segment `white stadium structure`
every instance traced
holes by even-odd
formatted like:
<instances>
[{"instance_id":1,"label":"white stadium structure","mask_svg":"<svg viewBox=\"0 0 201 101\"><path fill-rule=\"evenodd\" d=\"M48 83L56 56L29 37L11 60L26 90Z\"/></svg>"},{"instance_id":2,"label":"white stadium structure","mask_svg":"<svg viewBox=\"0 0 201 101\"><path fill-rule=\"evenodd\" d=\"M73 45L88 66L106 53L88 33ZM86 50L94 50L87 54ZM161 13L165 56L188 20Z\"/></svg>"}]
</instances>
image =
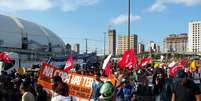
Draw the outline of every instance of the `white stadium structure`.
<instances>
[{"instance_id":1,"label":"white stadium structure","mask_svg":"<svg viewBox=\"0 0 201 101\"><path fill-rule=\"evenodd\" d=\"M0 51L7 51L19 53L21 59L24 60L30 60L34 59L41 60L46 58L46 59L50 56L55 55L53 56L60 55L64 55L65 51L65 43L54 33L48 29L40 25L18 18L10 16L2 15L0 15Z\"/></svg>"}]
</instances>

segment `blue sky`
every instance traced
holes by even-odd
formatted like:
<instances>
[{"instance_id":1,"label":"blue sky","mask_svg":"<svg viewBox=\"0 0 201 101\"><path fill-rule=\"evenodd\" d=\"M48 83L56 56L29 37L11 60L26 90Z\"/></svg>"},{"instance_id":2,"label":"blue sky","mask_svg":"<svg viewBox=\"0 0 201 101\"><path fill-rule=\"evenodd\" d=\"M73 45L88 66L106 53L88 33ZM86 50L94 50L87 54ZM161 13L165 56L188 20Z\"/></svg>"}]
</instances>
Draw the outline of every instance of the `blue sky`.
<instances>
[{"instance_id":1,"label":"blue sky","mask_svg":"<svg viewBox=\"0 0 201 101\"><path fill-rule=\"evenodd\" d=\"M103 53L103 44L104 32L108 32L107 31L110 25L117 31L117 35L123 34L127 34L127 20L128 0L0 0L0 12L3 14L19 17L36 23L44 26L56 33L60 37L62 38L64 42L72 44L79 43L81 44L81 52L85 51L85 43L84 39L87 38L89 39L88 43L90 51L94 51L97 47L98 53ZM170 34L175 33L179 33L188 32L188 23L192 20L201 20L201 0L131 0L131 20L132 18L131 27L131 33L137 34L139 38L139 42L142 42L147 45L148 41L152 40L156 42L162 46L162 41L164 37Z\"/></svg>"}]
</instances>

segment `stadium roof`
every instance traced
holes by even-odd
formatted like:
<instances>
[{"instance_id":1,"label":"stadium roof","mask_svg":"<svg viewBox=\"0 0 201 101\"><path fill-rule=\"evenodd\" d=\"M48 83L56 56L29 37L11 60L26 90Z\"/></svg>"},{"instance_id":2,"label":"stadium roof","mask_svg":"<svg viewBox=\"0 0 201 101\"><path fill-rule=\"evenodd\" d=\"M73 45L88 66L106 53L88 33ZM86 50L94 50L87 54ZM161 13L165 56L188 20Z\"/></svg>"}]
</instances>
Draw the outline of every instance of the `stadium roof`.
<instances>
[{"instance_id":1,"label":"stadium roof","mask_svg":"<svg viewBox=\"0 0 201 101\"><path fill-rule=\"evenodd\" d=\"M49 48L51 43L52 52L53 51L58 51L58 52L65 49L65 43L53 32L46 28L42 26L19 18L3 15L0 14L0 47L17 48L22 48L22 39L23 37L27 37L28 39L28 49L48 49L48 46Z\"/></svg>"}]
</instances>

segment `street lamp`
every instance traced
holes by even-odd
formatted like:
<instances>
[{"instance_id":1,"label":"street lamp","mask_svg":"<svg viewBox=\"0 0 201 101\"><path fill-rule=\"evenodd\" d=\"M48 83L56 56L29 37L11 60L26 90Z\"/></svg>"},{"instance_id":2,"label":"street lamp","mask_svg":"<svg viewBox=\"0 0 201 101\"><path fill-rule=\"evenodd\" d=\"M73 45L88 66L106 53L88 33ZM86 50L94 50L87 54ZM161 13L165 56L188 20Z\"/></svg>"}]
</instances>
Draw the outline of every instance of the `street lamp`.
<instances>
[{"instance_id":1,"label":"street lamp","mask_svg":"<svg viewBox=\"0 0 201 101\"><path fill-rule=\"evenodd\" d=\"M130 0L128 0L128 51L130 48Z\"/></svg>"},{"instance_id":2,"label":"street lamp","mask_svg":"<svg viewBox=\"0 0 201 101\"><path fill-rule=\"evenodd\" d=\"M86 37L85 41L86 41L85 45L86 43L86 55L88 51L88 42L87 44L88 39Z\"/></svg>"}]
</instances>

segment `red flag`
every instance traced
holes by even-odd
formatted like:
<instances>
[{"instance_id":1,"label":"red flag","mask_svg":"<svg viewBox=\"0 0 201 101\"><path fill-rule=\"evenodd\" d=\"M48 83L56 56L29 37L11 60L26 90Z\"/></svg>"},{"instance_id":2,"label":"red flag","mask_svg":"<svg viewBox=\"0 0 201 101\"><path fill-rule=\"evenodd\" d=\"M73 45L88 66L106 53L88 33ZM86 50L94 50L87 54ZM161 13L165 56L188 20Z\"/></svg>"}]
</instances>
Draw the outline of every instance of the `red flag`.
<instances>
[{"instance_id":1,"label":"red flag","mask_svg":"<svg viewBox=\"0 0 201 101\"><path fill-rule=\"evenodd\" d=\"M4 52L0 53L0 60L6 63L11 63L11 59L9 57L7 52Z\"/></svg>"},{"instance_id":2,"label":"red flag","mask_svg":"<svg viewBox=\"0 0 201 101\"><path fill-rule=\"evenodd\" d=\"M0 60L2 61L4 56L4 52L1 52L0 55Z\"/></svg>"},{"instance_id":3,"label":"red flag","mask_svg":"<svg viewBox=\"0 0 201 101\"><path fill-rule=\"evenodd\" d=\"M110 74L111 71L110 66L110 61L105 68L105 75L109 77L110 77L111 72Z\"/></svg>"},{"instance_id":4,"label":"red flag","mask_svg":"<svg viewBox=\"0 0 201 101\"><path fill-rule=\"evenodd\" d=\"M152 59L149 57L145 58L142 58L140 61L140 62L139 66L142 67L147 65L147 64L152 62Z\"/></svg>"},{"instance_id":5,"label":"red flag","mask_svg":"<svg viewBox=\"0 0 201 101\"><path fill-rule=\"evenodd\" d=\"M112 55L111 53L104 61L102 68L103 70L104 68L105 75L109 77L110 75L110 70L111 72L110 67L110 59Z\"/></svg>"},{"instance_id":6,"label":"red flag","mask_svg":"<svg viewBox=\"0 0 201 101\"><path fill-rule=\"evenodd\" d=\"M180 61L179 64L183 66L187 65L188 64L188 60L184 59Z\"/></svg>"},{"instance_id":7,"label":"red flag","mask_svg":"<svg viewBox=\"0 0 201 101\"><path fill-rule=\"evenodd\" d=\"M134 64L137 62L138 58L134 55L134 51L135 50L131 49L127 51L126 51L122 57L118 62L118 64L121 69L123 69L127 67L129 68L129 69L134 67Z\"/></svg>"},{"instance_id":8,"label":"red flag","mask_svg":"<svg viewBox=\"0 0 201 101\"><path fill-rule=\"evenodd\" d=\"M169 75L173 77L176 75L177 71L182 70L180 69L184 69L185 68L181 65L179 65L175 64L175 65L171 67L169 71Z\"/></svg>"},{"instance_id":9,"label":"red flag","mask_svg":"<svg viewBox=\"0 0 201 101\"><path fill-rule=\"evenodd\" d=\"M125 68L124 64L125 66L124 60L125 62L126 57L129 53L129 51L125 51L124 55L121 57L123 58L119 58L121 59L117 62L120 68L123 68L121 69Z\"/></svg>"},{"instance_id":10,"label":"red flag","mask_svg":"<svg viewBox=\"0 0 201 101\"><path fill-rule=\"evenodd\" d=\"M66 61L66 64L64 68L64 71L67 72L72 68L74 67L73 57L71 55L69 56L68 57Z\"/></svg>"},{"instance_id":11,"label":"red flag","mask_svg":"<svg viewBox=\"0 0 201 101\"><path fill-rule=\"evenodd\" d=\"M176 65L175 65L169 69L169 74L172 78L173 77L176 75L176 71L177 71Z\"/></svg>"}]
</instances>

